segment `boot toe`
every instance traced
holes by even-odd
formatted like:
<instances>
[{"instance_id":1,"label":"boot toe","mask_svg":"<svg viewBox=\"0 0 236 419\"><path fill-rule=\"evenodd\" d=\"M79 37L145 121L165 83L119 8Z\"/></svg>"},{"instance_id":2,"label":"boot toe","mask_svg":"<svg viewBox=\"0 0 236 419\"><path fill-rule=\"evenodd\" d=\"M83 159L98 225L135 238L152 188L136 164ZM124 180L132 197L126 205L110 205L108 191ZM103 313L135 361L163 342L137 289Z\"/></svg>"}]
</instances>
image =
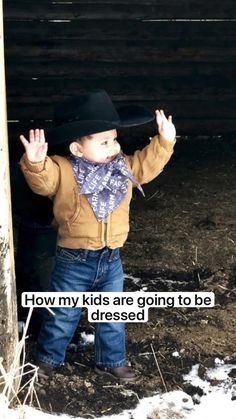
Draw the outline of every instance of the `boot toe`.
<instances>
[{"instance_id":1,"label":"boot toe","mask_svg":"<svg viewBox=\"0 0 236 419\"><path fill-rule=\"evenodd\" d=\"M95 368L95 372L99 375L109 376L113 378L117 379L122 382L128 381L132 381L136 380L137 377L135 372L132 368L128 366L124 366L112 368L102 367L96 366Z\"/></svg>"},{"instance_id":2,"label":"boot toe","mask_svg":"<svg viewBox=\"0 0 236 419\"><path fill-rule=\"evenodd\" d=\"M42 362L37 362L38 369L37 373L39 378L47 379L51 376L55 369L51 364L49 364Z\"/></svg>"}]
</instances>

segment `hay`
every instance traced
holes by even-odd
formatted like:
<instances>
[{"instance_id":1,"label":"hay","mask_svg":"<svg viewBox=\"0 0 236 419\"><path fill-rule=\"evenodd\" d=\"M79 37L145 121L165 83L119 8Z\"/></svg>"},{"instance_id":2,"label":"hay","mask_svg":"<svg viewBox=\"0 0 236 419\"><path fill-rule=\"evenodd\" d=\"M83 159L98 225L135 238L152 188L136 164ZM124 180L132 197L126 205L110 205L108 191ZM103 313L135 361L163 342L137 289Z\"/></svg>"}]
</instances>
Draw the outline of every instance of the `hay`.
<instances>
[{"instance_id":1,"label":"hay","mask_svg":"<svg viewBox=\"0 0 236 419\"><path fill-rule=\"evenodd\" d=\"M41 408L35 388L35 383L37 380L37 375L38 367L30 363L25 363L25 344L27 337L27 332L33 309L32 307L29 311L23 332L22 337L19 342L16 349L11 366L8 372L5 369L3 365L3 359L0 357L0 384L2 391L0 394L0 405L1 419L17 418L22 419L24 418L24 406L26 405L31 406L34 399L41 411ZM23 389L25 394L23 401L18 398ZM22 378L24 377L24 384L22 384ZM29 378L25 380L26 375Z\"/></svg>"}]
</instances>

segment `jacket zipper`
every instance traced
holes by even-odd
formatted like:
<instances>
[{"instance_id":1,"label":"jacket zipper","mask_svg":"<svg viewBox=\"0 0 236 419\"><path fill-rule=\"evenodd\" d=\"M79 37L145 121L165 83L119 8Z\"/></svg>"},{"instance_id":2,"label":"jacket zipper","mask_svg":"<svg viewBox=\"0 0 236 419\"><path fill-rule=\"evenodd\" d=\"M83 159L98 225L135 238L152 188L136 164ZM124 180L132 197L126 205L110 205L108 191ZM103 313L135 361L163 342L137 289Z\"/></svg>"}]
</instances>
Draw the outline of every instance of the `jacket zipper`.
<instances>
[{"instance_id":1,"label":"jacket zipper","mask_svg":"<svg viewBox=\"0 0 236 419\"><path fill-rule=\"evenodd\" d=\"M104 233L103 238L104 236L104 243L106 247L108 243L108 229L109 215L108 216L104 221Z\"/></svg>"}]
</instances>

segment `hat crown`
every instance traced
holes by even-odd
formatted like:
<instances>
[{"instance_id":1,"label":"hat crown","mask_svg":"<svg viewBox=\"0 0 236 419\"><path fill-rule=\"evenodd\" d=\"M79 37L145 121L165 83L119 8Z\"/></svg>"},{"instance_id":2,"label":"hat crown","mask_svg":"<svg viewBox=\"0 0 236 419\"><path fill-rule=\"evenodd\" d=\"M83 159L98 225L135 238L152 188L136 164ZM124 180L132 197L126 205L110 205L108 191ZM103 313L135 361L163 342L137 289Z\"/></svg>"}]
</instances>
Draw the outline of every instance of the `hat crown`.
<instances>
[{"instance_id":1,"label":"hat crown","mask_svg":"<svg viewBox=\"0 0 236 419\"><path fill-rule=\"evenodd\" d=\"M71 97L56 105L54 113L54 120L55 126L47 131L48 144L55 154L55 146L69 144L69 142L74 141L81 137L101 132L127 127L136 126L152 121L155 117L148 109L140 105L127 105L116 109L108 93L104 90L99 89L88 92L84 92L78 95Z\"/></svg>"},{"instance_id":2,"label":"hat crown","mask_svg":"<svg viewBox=\"0 0 236 419\"><path fill-rule=\"evenodd\" d=\"M91 92L82 94L77 96L73 96L59 104L55 109L55 121L56 125L59 125L71 122L78 121L102 121L104 120L112 122L118 122L120 119L118 114L108 94L103 90L97 90Z\"/></svg>"}]
</instances>

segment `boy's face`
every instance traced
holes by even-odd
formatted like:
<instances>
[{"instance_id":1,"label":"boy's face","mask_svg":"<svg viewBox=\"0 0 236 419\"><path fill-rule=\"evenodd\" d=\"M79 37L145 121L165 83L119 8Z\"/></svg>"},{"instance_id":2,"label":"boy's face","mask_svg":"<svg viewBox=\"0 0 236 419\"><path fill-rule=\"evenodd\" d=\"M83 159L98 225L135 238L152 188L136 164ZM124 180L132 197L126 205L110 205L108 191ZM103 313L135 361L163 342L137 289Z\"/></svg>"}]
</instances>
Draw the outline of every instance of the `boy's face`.
<instances>
[{"instance_id":1,"label":"boy's face","mask_svg":"<svg viewBox=\"0 0 236 419\"><path fill-rule=\"evenodd\" d=\"M75 156L84 158L95 163L108 163L114 159L118 155L120 151L120 146L117 140L117 132L114 128L114 130L105 131L100 133L96 133L88 137L84 137L81 142L73 142L70 146L70 150Z\"/></svg>"}]
</instances>

